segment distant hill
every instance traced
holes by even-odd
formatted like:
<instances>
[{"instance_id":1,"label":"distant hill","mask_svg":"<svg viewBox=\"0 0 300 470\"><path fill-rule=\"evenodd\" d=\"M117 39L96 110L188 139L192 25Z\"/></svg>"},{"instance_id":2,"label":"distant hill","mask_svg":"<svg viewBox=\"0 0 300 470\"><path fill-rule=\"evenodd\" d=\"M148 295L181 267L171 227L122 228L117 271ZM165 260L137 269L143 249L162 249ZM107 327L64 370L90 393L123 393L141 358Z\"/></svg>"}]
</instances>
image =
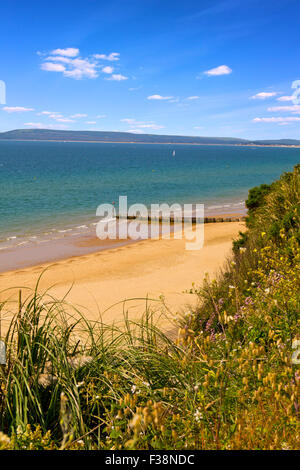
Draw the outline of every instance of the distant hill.
<instances>
[{"instance_id":1,"label":"distant hill","mask_svg":"<svg viewBox=\"0 0 300 470\"><path fill-rule=\"evenodd\" d=\"M70 141L113 142L127 142L168 143L199 143L222 144L242 143L247 142L243 139L227 138L203 137L168 135L138 134L125 132L88 131L49 130L47 129L20 129L16 130L0 133L0 139L11 140L47 140Z\"/></svg>"},{"instance_id":2,"label":"distant hill","mask_svg":"<svg viewBox=\"0 0 300 470\"><path fill-rule=\"evenodd\" d=\"M300 145L300 140L292 139L281 139L277 140L260 140L254 141L259 145L275 145L273 144L280 145Z\"/></svg>"},{"instance_id":3,"label":"distant hill","mask_svg":"<svg viewBox=\"0 0 300 470\"><path fill-rule=\"evenodd\" d=\"M287 139L279 140L252 141L244 139L225 137L207 137L189 136L167 135L139 134L124 132L88 131L50 130L52 129L19 129L0 133L0 140L29 141L66 141L103 142L143 143L161 143L184 144L217 144L222 145L226 144L245 145L300 145L300 140Z\"/></svg>"}]
</instances>

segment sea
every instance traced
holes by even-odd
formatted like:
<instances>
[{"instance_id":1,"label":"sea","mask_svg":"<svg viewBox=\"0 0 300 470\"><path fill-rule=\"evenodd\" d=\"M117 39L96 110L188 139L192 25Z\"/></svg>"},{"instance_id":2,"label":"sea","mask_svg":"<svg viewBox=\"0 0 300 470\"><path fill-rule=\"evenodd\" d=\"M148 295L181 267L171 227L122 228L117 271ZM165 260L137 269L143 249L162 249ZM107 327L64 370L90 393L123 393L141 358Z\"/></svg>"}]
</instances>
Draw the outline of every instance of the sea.
<instances>
[{"instance_id":1,"label":"sea","mask_svg":"<svg viewBox=\"0 0 300 470\"><path fill-rule=\"evenodd\" d=\"M151 204L174 203L204 204L206 215L238 214L245 213L245 202L249 188L264 183L270 183L284 172L292 170L294 165L300 162L300 148L291 148L219 145L139 144L105 143L0 141L0 252L27 245L33 246L53 240L95 233L97 207L104 203L113 203L118 209L119 196L127 196L128 204L143 203L149 208Z\"/></svg>"}]
</instances>

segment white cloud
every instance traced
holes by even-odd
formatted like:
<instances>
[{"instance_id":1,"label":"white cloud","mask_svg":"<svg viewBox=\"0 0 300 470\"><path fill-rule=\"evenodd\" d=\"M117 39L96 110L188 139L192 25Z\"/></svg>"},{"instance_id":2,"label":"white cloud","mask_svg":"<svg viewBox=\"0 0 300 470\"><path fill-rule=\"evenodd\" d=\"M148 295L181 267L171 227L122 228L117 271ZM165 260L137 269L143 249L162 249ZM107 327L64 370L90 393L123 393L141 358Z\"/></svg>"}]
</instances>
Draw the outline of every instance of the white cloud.
<instances>
[{"instance_id":1,"label":"white cloud","mask_svg":"<svg viewBox=\"0 0 300 470\"><path fill-rule=\"evenodd\" d=\"M32 108L20 107L18 106L14 107L10 107L6 106L1 109L4 111L10 113L14 113L25 112L34 111L34 109Z\"/></svg>"},{"instance_id":2,"label":"white cloud","mask_svg":"<svg viewBox=\"0 0 300 470\"><path fill-rule=\"evenodd\" d=\"M281 123L298 122L300 121L300 117L264 117L262 118L254 118L253 121L254 122L276 123Z\"/></svg>"},{"instance_id":3,"label":"white cloud","mask_svg":"<svg viewBox=\"0 0 300 470\"><path fill-rule=\"evenodd\" d=\"M146 129L147 128L156 130L161 129L165 128L163 127L165 126L158 125L154 123L151 123L147 124L140 124L139 127L143 129L144 128Z\"/></svg>"},{"instance_id":4,"label":"white cloud","mask_svg":"<svg viewBox=\"0 0 300 470\"><path fill-rule=\"evenodd\" d=\"M127 80L129 78L125 76L120 74L113 74L108 78L106 78L106 80L119 81Z\"/></svg>"},{"instance_id":5,"label":"white cloud","mask_svg":"<svg viewBox=\"0 0 300 470\"><path fill-rule=\"evenodd\" d=\"M170 100L174 98L173 96L164 96L156 94L155 95L151 95L146 98L149 100Z\"/></svg>"},{"instance_id":6,"label":"white cloud","mask_svg":"<svg viewBox=\"0 0 300 470\"><path fill-rule=\"evenodd\" d=\"M95 121L86 121L86 124L91 124L89 125L97 124L97 122Z\"/></svg>"},{"instance_id":7,"label":"white cloud","mask_svg":"<svg viewBox=\"0 0 300 470\"><path fill-rule=\"evenodd\" d=\"M79 52L79 49L77 48L66 48L64 49L56 49L51 52L51 55L59 55L69 57L74 57L78 56Z\"/></svg>"},{"instance_id":8,"label":"white cloud","mask_svg":"<svg viewBox=\"0 0 300 470\"><path fill-rule=\"evenodd\" d=\"M49 118L57 120L57 119L62 118L63 118L63 115L57 113L53 113L53 114L48 115Z\"/></svg>"},{"instance_id":9,"label":"white cloud","mask_svg":"<svg viewBox=\"0 0 300 470\"><path fill-rule=\"evenodd\" d=\"M251 95L251 99L258 99L262 100L274 97L275 96L279 94L276 92L261 92L256 94L252 96Z\"/></svg>"},{"instance_id":10,"label":"white cloud","mask_svg":"<svg viewBox=\"0 0 300 470\"><path fill-rule=\"evenodd\" d=\"M45 71L60 72L65 72L66 68L64 65L56 63L49 62L45 62L41 65L41 69Z\"/></svg>"},{"instance_id":11,"label":"white cloud","mask_svg":"<svg viewBox=\"0 0 300 470\"><path fill-rule=\"evenodd\" d=\"M57 121L58 122L74 122L73 119L68 118L57 112L43 111L39 113L36 114L38 115L42 115L46 116L50 119L53 119ZM73 118L75 116L82 116L80 115L76 115L72 116L69 117Z\"/></svg>"},{"instance_id":12,"label":"white cloud","mask_svg":"<svg viewBox=\"0 0 300 470\"><path fill-rule=\"evenodd\" d=\"M102 115L98 115L97 114L96 119L100 119L105 118L108 116L104 114Z\"/></svg>"},{"instance_id":13,"label":"white cloud","mask_svg":"<svg viewBox=\"0 0 300 470\"><path fill-rule=\"evenodd\" d=\"M124 122L133 126L137 129L151 129L156 130L164 128L164 126L159 125L152 121L149 122L137 121L135 119L129 118L128 118L121 119L121 122Z\"/></svg>"},{"instance_id":14,"label":"white cloud","mask_svg":"<svg viewBox=\"0 0 300 470\"><path fill-rule=\"evenodd\" d=\"M232 73L232 69L226 65L221 65L219 66L211 69L204 72L207 76L215 76L226 75Z\"/></svg>"},{"instance_id":15,"label":"white cloud","mask_svg":"<svg viewBox=\"0 0 300 470\"><path fill-rule=\"evenodd\" d=\"M294 97L295 96L280 96L282 97L278 97L277 100L283 102L293 101Z\"/></svg>"},{"instance_id":16,"label":"white cloud","mask_svg":"<svg viewBox=\"0 0 300 470\"><path fill-rule=\"evenodd\" d=\"M61 117L55 118L54 116L54 119L58 122L66 123L73 122L74 122L74 120L67 118Z\"/></svg>"},{"instance_id":17,"label":"white cloud","mask_svg":"<svg viewBox=\"0 0 300 470\"><path fill-rule=\"evenodd\" d=\"M195 129L199 130L205 128L202 126L194 126L194 130Z\"/></svg>"},{"instance_id":18,"label":"white cloud","mask_svg":"<svg viewBox=\"0 0 300 470\"><path fill-rule=\"evenodd\" d=\"M102 72L108 74L112 74L114 70L114 68L110 66L106 66L102 68Z\"/></svg>"},{"instance_id":19,"label":"white cloud","mask_svg":"<svg viewBox=\"0 0 300 470\"><path fill-rule=\"evenodd\" d=\"M75 59L71 58L69 58L61 56L49 56L43 60L45 60L45 62L49 61L56 62L60 62L68 64L73 63L71 62Z\"/></svg>"},{"instance_id":20,"label":"white cloud","mask_svg":"<svg viewBox=\"0 0 300 470\"><path fill-rule=\"evenodd\" d=\"M76 48L68 48L64 49L54 49L47 57L43 57L43 55L39 54L42 59L41 69L45 71L56 72L61 72L64 76L78 80L85 78L91 79L98 78L100 69L103 73L111 75L107 80L120 81L125 80L128 78L121 74L113 74L114 68L110 66L101 67L100 60L104 60L115 61L119 60L119 53L112 53L108 55L102 54L96 54L84 58L79 56L80 51Z\"/></svg>"},{"instance_id":21,"label":"white cloud","mask_svg":"<svg viewBox=\"0 0 300 470\"><path fill-rule=\"evenodd\" d=\"M195 95L196 96L191 96L187 97L187 100L198 100L199 98L199 96Z\"/></svg>"},{"instance_id":22,"label":"white cloud","mask_svg":"<svg viewBox=\"0 0 300 470\"><path fill-rule=\"evenodd\" d=\"M86 114L76 113L78 114L74 114L70 116L72 119L83 118L89 116Z\"/></svg>"},{"instance_id":23,"label":"white cloud","mask_svg":"<svg viewBox=\"0 0 300 470\"><path fill-rule=\"evenodd\" d=\"M124 132L139 134L143 134L143 131L140 129L130 129Z\"/></svg>"},{"instance_id":24,"label":"white cloud","mask_svg":"<svg viewBox=\"0 0 300 470\"><path fill-rule=\"evenodd\" d=\"M135 120L130 118L123 118L125 119L121 119L121 122L131 123L135 122Z\"/></svg>"},{"instance_id":25,"label":"white cloud","mask_svg":"<svg viewBox=\"0 0 300 470\"><path fill-rule=\"evenodd\" d=\"M43 111L36 114L39 115L53 116L55 115L60 116L61 114L57 112L47 111Z\"/></svg>"},{"instance_id":26,"label":"white cloud","mask_svg":"<svg viewBox=\"0 0 300 470\"><path fill-rule=\"evenodd\" d=\"M62 124L46 124L38 122L28 122L23 124L25 125L25 126L38 129L67 129L67 126L66 126Z\"/></svg>"},{"instance_id":27,"label":"white cloud","mask_svg":"<svg viewBox=\"0 0 300 470\"><path fill-rule=\"evenodd\" d=\"M293 106L280 106L270 107L269 106L268 111L273 112L281 111L286 112L291 112L296 114L300 114L300 107L299 105L295 105Z\"/></svg>"},{"instance_id":28,"label":"white cloud","mask_svg":"<svg viewBox=\"0 0 300 470\"><path fill-rule=\"evenodd\" d=\"M71 66L70 69L65 71L64 74L65 76L77 79L81 79L85 77L88 78L94 78L98 77L98 74L96 68L97 68L97 64L92 62L88 59L83 59L77 58L72 60L71 64L68 64Z\"/></svg>"},{"instance_id":29,"label":"white cloud","mask_svg":"<svg viewBox=\"0 0 300 470\"><path fill-rule=\"evenodd\" d=\"M24 125L29 127L41 129L47 128L48 127L44 124L37 122L26 122L28 123L24 123Z\"/></svg>"},{"instance_id":30,"label":"white cloud","mask_svg":"<svg viewBox=\"0 0 300 470\"><path fill-rule=\"evenodd\" d=\"M65 77L73 78L78 80L84 78L95 78L99 76L97 70L98 66L97 62L88 58L83 59L79 57L74 57L75 53L73 49L70 47L67 51L70 49L68 57L54 55L52 56L48 56L45 60L41 65L41 69L46 71L57 72L62 72ZM57 55L59 50L54 51ZM79 54L79 50L77 50Z\"/></svg>"},{"instance_id":31,"label":"white cloud","mask_svg":"<svg viewBox=\"0 0 300 470\"><path fill-rule=\"evenodd\" d=\"M108 55L102 54L94 54L93 57L95 57L97 59L112 61L118 61L120 57L120 53L113 52Z\"/></svg>"}]
</instances>

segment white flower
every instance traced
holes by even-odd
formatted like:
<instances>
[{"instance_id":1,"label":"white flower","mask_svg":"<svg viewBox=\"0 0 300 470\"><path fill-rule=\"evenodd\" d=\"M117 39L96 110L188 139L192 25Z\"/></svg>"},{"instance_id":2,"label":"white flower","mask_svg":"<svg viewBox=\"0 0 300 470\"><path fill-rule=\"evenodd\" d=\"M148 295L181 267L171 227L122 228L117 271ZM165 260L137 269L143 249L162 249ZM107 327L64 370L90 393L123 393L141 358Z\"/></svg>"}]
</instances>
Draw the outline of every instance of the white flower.
<instances>
[{"instance_id":1,"label":"white flower","mask_svg":"<svg viewBox=\"0 0 300 470\"><path fill-rule=\"evenodd\" d=\"M134 393L138 394L141 393L140 390L137 390L137 386L135 385L133 385L131 389L132 394L136 394Z\"/></svg>"},{"instance_id":2,"label":"white flower","mask_svg":"<svg viewBox=\"0 0 300 470\"><path fill-rule=\"evenodd\" d=\"M203 415L200 411L198 408L194 414L195 421L198 422L203 419Z\"/></svg>"},{"instance_id":3,"label":"white flower","mask_svg":"<svg viewBox=\"0 0 300 470\"><path fill-rule=\"evenodd\" d=\"M235 286L231 285L229 285L229 289L235 289Z\"/></svg>"},{"instance_id":4,"label":"white flower","mask_svg":"<svg viewBox=\"0 0 300 470\"><path fill-rule=\"evenodd\" d=\"M269 294L270 293L270 289L268 288L266 288L265 291L265 293Z\"/></svg>"}]
</instances>

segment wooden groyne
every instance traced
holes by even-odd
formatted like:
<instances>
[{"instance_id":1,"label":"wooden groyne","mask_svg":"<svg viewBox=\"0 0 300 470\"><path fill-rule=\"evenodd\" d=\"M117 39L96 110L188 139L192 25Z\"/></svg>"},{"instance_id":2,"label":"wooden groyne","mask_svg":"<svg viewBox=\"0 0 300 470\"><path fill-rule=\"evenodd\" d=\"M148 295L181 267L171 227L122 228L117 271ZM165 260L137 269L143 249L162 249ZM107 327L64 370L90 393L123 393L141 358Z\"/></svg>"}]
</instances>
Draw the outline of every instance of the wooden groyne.
<instances>
[{"instance_id":1,"label":"wooden groyne","mask_svg":"<svg viewBox=\"0 0 300 470\"><path fill-rule=\"evenodd\" d=\"M116 218L119 220L137 220L146 222L151 223L161 223L168 222L172 224L181 222L179 220L173 217L163 217L161 216L153 218L150 216L148 216L148 219L142 218L135 216L119 217L117 214ZM239 216L223 217L204 217L203 221L205 224L210 223L234 222L240 222L246 220L246 216L237 215ZM186 217L186 220L193 224L202 222L199 218L193 217Z\"/></svg>"}]
</instances>

